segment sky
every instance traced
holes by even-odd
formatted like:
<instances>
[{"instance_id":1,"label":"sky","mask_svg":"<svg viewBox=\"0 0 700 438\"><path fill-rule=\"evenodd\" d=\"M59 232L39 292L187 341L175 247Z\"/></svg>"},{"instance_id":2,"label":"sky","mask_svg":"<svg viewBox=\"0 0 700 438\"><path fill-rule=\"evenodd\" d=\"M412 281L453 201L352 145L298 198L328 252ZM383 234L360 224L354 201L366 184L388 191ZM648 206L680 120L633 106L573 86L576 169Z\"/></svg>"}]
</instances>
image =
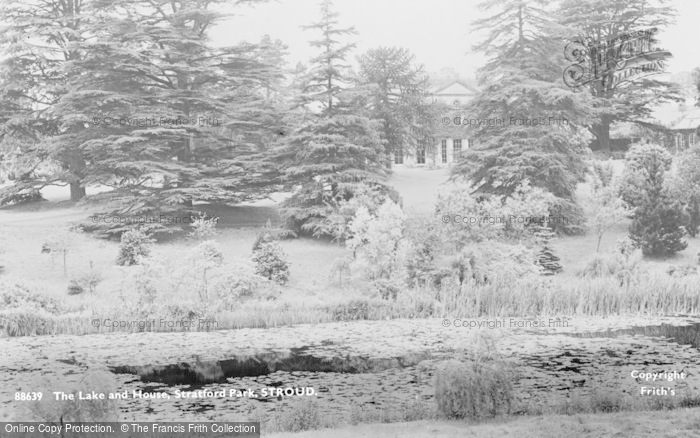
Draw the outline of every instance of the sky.
<instances>
[{"instance_id":1,"label":"sky","mask_svg":"<svg viewBox=\"0 0 700 438\"><path fill-rule=\"evenodd\" d=\"M438 71L443 68L453 68L465 78L474 77L477 69L486 61L481 54L472 51L472 46L480 42L480 35L472 33L471 21L482 16L477 6L481 0L335 0L334 4L341 27L354 26L359 34L347 40L357 43L356 55L377 46L399 46L407 48L415 54L418 62L424 64L428 72ZM319 19L318 0L280 0L254 6L240 6L231 10L235 14L212 31L212 38L215 45L227 45L244 40L254 43L267 33L274 39L279 39L289 46L288 60L291 67L300 61L305 62L318 52L309 46L308 41L319 36L312 30L305 31L300 28ZM669 61L668 72L673 73L688 71L700 66L700 55L697 48L698 27L700 22L700 0L674 0L678 14L676 23L659 34L658 46L670 50L675 57Z\"/></svg>"}]
</instances>

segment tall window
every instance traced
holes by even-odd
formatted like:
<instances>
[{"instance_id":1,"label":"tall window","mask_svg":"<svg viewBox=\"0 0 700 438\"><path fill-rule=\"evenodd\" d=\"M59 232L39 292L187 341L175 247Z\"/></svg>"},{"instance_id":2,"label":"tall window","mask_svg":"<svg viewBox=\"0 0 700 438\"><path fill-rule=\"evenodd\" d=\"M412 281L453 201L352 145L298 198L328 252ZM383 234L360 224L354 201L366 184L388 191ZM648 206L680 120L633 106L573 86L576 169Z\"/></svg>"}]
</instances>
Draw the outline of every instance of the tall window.
<instances>
[{"instance_id":1,"label":"tall window","mask_svg":"<svg viewBox=\"0 0 700 438\"><path fill-rule=\"evenodd\" d=\"M474 140L472 139L468 139L468 149L473 149L474 144Z\"/></svg>"},{"instance_id":2,"label":"tall window","mask_svg":"<svg viewBox=\"0 0 700 438\"><path fill-rule=\"evenodd\" d=\"M695 133L690 133L689 136L689 147L692 147L696 145L697 143L697 137Z\"/></svg>"},{"instance_id":3,"label":"tall window","mask_svg":"<svg viewBox=\"0 0 700 438\"><path fill-rule=\"evenodd\" d=\"M447 163L447 141L446 139L442 139L441 142L441 151L442 163Z\"/></svg>"},{"instance_id":4,"label":"tall window","mask_svg":"<svg viewBox=\"0 0 700 438\"><path fill-rule=\"evenodd\" d=\"M397 164L403 164L403 152L402 148L395 148L394 153L394 163Z\"/></svg>"},{"instance_id":5,"label":"tall window","mask_svg":"<svg viewBox=\"0 0 700 438\"><path fill-rule=\"evenodd\" d=\"M460 139L453 139L453 159L456 159L461 152L462 148L462 140Z\"/></svg>"},{"instance_id":6,"label":"tall window","mask_svg":"<svg viewBox=\"0 0 700 438\"><path fill-rule=\"evenodd\" d=\"M421 147L421 148L418 149L417 152L416 158L417 164L425 164L425 149Z\"/></svg>"},{"instance_id":7,"label":"tall window","mask_svg":"<svg viewBox=\"0 0 700 438\"><path fill-rule=\"evenodd\" d=\"M681 134L677 134L675 139L676 141L676 149L681 149L684 147L683 142L683 135Z\"/></svg>"}]
</instances>

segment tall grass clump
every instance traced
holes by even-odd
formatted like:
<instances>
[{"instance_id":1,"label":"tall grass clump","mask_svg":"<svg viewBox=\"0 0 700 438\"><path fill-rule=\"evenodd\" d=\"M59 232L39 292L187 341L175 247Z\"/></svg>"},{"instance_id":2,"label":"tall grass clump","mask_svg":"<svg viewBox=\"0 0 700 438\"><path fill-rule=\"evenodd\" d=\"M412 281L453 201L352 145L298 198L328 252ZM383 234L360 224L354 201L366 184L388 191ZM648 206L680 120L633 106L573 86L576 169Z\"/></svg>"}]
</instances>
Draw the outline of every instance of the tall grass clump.
<instances>
[{"instance_id":1,"label":"tall grass clump","mask_svg":"<svg viewBox=\"0 0 700 438\"><path fill-rule=\"evenodd\" d=\"M487 342L477 346L472 362L450 360L443 363L436 369L435 386L435 398L439 413L448 419L478 419L510 413L514 395L513 385L514 375L510 365L497 355L494 342L485 337Z\"/></svg>"},{"instance_id":2,"label":"tall grass clump","mask_svg":"<svg viewBox=\"0 0 700 438\"><path fill-rule=\"evenodd\" d=\"M66 310L58 301L39 292L33 291L31 287L22 283L0 282L0 329L8 336L25 336L53 334L56 328L56 322L55 317Z\"/></svg>"},{"instance_id":3,"label":"tall grass clump","mask_svg":"<svg viewBox=\"0 0 700 438\"><path fill-rule=\"evenodd\" d=\"M468 318L485 317L534 317L542 315L583 315L598 316L630 314L671 315L700 313L700 284L695 276L676 278L661 273L651 274L638 272L631 274L627 271L614 271L616 275L593 276L581 278L554 278L528 277L519 279L497 278L488 284L466 281L463 285L450 284L437 290L424 292L434 296L439 305L442 314Z\"/></svg>"}]
</instances>

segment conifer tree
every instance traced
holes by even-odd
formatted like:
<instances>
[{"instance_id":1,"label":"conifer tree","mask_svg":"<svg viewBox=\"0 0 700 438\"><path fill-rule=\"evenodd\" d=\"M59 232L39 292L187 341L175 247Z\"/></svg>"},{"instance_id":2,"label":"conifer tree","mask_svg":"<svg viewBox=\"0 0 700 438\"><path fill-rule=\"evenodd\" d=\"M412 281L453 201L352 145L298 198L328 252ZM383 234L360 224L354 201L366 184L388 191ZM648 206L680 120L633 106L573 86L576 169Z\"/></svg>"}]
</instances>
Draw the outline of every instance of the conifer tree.
<instances>
[{"instance_id":1,"label":"conifer tree","mask_svg":"<svg viewBox=\"0 0 700 438\"><path fill-rule=\"evenodd\" d=\"M332 1L326 0L321 4L321 20L305 28L321 32L321 37L310 42L311 46L321 49L321 53L310 61L310 69L301 84L301 92L298 103L303 112L296 128L276 151L275 157L289 187L298 187L297 191L281 205L281 213L291 231L320 236L330 227L324 226L337 211L341 202L351 199L362 186L369 186L374 190L387 193L391 190L384 184L387 174L385 153L378 129L379 123L363 116L358 104L358 93L352 89L347 59L355 44L340 43L340 37L356 34L354 28L340 28L336 13L332 11Z\"/></svg>"},{"instance_id":2,"label":"conifer tree","mask_svg":"<svg viewBox=\"0 0 700 438\"><path fill-rule=\"evenodd\" d=\"M470 118L486 121L469 133L475 140L475 147L463 152L452 172L453 178L464 178L469 180L478 193L510 196L523 180L529 180L533 186L545 189L559 198L549 213L555 216L566 216L566 221L558 222L565 232L580 232L581 209L575 203L574 194L577 183L582 182L587 170L580 156L585 144L580 135L581 127L593 117L590 99L582 93L575 93L564 85L561 75L562 67L558 56L561 50L551 32L554 25L546 0L506 0L498 2L486 1L480 7L490 15L475 22L476 28L487 31L487 38L474 48L491 58L479 72L480 93L466 108Z\"/></svg>"},{"instance_id":3,"label":"conifer tree","mask_svg":"<svg viewBox=\"0 0 700 438\"><path fill-rule=\"evenodd\" d=\"M229 47L215 48L209 43L208 32L224 16L213 8L223 0L210 1L186 0L178 2L100 0L96 23L90 30L94 37L80 46L89 56L70 65L71 88L57 106L65 119L66 133L55 139L56 143L77 145L89 159L88 182L111 186L115 190L93 197L95 201L108 201L113 214L146 216L188 210L194 202L234 203L262 198L275 189L276 168L264 160L266 151L285 129L281 126L284 107L270 90L279 85L280 66L267 63L281 61L283 53L270 54L269 43L257 44L243 43ZM107 234L117 234L125 230L98 222L97 226L86 223L86 229L98 228Z\"/></svg>"},{"instance_id":4,"label":"conifer tree","mask_svg":"<svg viewBox=\"0 0 700 438\"><path fill-rule=\"evenodd\" d=\"M433 104L427 102L429 95L429 81L422 65L415 64L415 56L406 49L397 47L379 47L368 51L357 57L359 64L359 70L356 80L359 87L367 87L369 95L368 108L370 117L381 121L382 125L381 132L387 155L399 150L404 154L412 156L418 148L428 148L433 146L436 111Z\"/></svg>"},{"instance_id":5,"label":"conifer tree","mask_svg":"<svg viewBox=\"0 0 700 438\"><path fill-rule=\"evenodd\" d=\"M636 208L633 220L629 230L631 240L640 248L645 255L660 256L669 256L686 248L688 244L682 240L686 232L686 227L689 223L689 216L679 201L672 198L664 186L664 180L666 163L652 155L647 163L644 171L645 179L645 190L644 197L640 206Z\"/></svg>"},{"instance_id":6,"label":"conifer tree","mask_svg":"<svg viewBox=\"0 0 700 438\"><path fill-rule=\"evenodd\" d=\"M562 271L562 267L559 262L560 258L554 254L553 250L550 247L550 242L554 235L550 228L545 226L538 226L534 234L538 243L539 243L541 248L537 255L536 264L542 268L542 274L548 276L557 274Z\"/></svg>"},{"instance_id":7,"label":"conifer tree","mask_svg":"<svg viewBox=\"0 0 700 438\"><path fill-rule=\"evenodd\" d=\"M676 12L669 0L617 0L613 2L606 0L565 0L560 3L557 13L558 21L564 28L560 30L562 36L570 41L587 39L594 44L601 46L617 37L629 35L638 31L648 31L654 28L662 30L671 24ZM681 100L681 92L674 84L660 79L658 75L637 75L621 81L612 79L616 73L616 68L602 68L600 80L593 80L580 88L591 96L598 116L593 124L588 125L588 129L596 137L591 147L595 150L609 151L611 147L610 130L615 123L630 122L653 128L659 128L648 122L656 105L662 102ZM614 46L608 48L603 63L607 66L612 66L623 61L612 54L618 49ZM653 60L663 67L672 54L660 51L654 55ZM650 49L657 50L659 41L655 41Z\"/></svg>"},{"instance_id":8,"label":"conifer tree","mask_svg":"<svg viewBox=\"0 0 700 438\"><path fill-rule=\"evenodd\" d=\"M0 5L0 14L7 25L0 28L0 113L0 142L8 142L21 150L22 158L14 183L0 191L0 204L38 198L39 190L48 185L70 185L71 200L76 201L85 196L86 158L78 146L71 143L58 143L54 141L57 135L68 133L64 124L67 117L55 108L61 98L70 91L68 84L70 76L65 67L86 57L80 46L89 34L89 28L92 22L95 2L90 0L10 0Z\"/></svg>"}]
</instances>

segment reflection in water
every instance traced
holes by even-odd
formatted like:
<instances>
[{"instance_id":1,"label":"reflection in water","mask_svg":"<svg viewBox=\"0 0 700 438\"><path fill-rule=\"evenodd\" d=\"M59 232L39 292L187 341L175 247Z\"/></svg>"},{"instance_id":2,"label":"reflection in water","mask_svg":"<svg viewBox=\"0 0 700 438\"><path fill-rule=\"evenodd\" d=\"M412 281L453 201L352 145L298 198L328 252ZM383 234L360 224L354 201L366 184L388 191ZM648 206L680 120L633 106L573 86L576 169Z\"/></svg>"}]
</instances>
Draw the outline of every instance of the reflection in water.
<instances>
[{"instance_id":1,"label":"reflection in water","mask_svg":"<svg viewBox=\"0 0 700 438\"><path fill-rule=\"evenodd\" d=\"M223 360L184 362L169 365L119 366L109 368L113 373L138 375L143 382L158 382L169 386L180 385L197 385L226 382L228 378L254 377L267 375L276 372L308 372L354 374L376 373L391 369L398 369L413 366L430 357L429 353L416 353L394 358L373 358L354 356L325 358L313 356L305 353L308 347L282 352L268 352L250 356L241 356Z\"/></svg>"},{"instance_id":2,"label":"reflection in water","mask_svg":"<svg viewBox=\"0 0 700 438\"><path fill-rule=\"evenodd\" d=\"M697 323L689 325L683 326L678 326L667 324L663 324L659 326L650 326L634 327L627 329L609 330L605 332L573 333L568 335L575 337L593 338L606 337L614 338L623 335L639 335L649 337L656 337L667 338L672 342L682 345L690 345L695 348L700 348L700 323Z\"/></svg>"}]
</instances>

